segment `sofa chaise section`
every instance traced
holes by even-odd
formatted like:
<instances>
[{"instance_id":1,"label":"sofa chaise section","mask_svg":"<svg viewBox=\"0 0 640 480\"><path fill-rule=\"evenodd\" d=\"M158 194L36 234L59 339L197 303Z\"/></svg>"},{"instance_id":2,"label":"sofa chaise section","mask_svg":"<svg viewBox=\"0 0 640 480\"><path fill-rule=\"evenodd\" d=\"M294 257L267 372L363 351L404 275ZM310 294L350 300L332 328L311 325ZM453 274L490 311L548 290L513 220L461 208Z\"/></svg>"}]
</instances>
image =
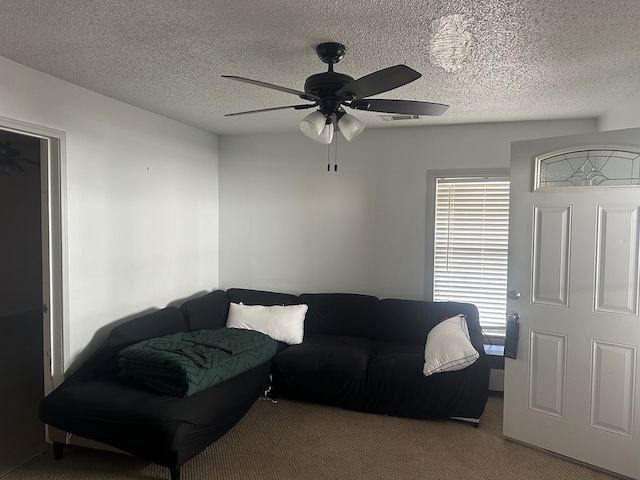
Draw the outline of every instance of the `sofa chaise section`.
<instances>
[{"instance_id":1,"label":"sofa chaise section","mask_svg":"<svg viewBox=\"0 0 640 480\"><path fill-rule=\"evenodd\" d=\"M123 348L145 339L189 331L188 324L179 309L168 307L117 326L112 330L103 345L75 372L41 402L40 417L43 422L65 432L99 442L169 468L172 480L179 480L180 466L225 434L239 421L268 387L270 366L268 362L217 385L185 398L163 394L143 386L133 380L119 376L118 353ZM180 309L193 321L202 317L198 314L220 305L211 301L221 298L215 294L184 303ZM54 455L60 458L63 445L54 443Z\"/></svg>"}]
</instances>

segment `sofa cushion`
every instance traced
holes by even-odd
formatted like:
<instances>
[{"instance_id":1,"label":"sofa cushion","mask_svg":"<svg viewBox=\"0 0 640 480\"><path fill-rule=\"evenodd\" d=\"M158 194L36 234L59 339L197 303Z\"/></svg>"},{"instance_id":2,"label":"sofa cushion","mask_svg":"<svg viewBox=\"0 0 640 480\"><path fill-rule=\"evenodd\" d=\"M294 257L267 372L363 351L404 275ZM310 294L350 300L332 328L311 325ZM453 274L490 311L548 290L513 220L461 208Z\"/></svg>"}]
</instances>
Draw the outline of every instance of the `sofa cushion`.
<instances>
[{"instance_id":1,"label":"sofa cushion","mask_svg":"<svg viewBox=\"0 0 640 480\"><path fill-rule=\"evenodd\" d=\"M358 409L363 398L367 368L374 353L372 343L363 338L323 335L307 335L303 344L291 346L279 353L272 360L273 396L280 395L295 399L339 406L350 409Z\"/></svg>"},{"instance_id":2,"label":"sofa cushion","mask_svg":"<svg viewBox=\"0 0 640 480\"><path fill-rule=\"evenodd\" d=\"M457 416L472 418L480 418L487 400L489 371L485 355L466 369L425 377L422 370L424 362L423 353L390 353L376 356L370 361L362 410L372 413L423 419Z\"/></svg>"},{"instance_id":3,"label":"sofa cushion","mask_svg":"<svg viewBox=\"0 0 640 480\"><path fill-rule=\"evenodd\" d=\"M463 313L467 318L467 322L469 326L469 332L472 343L476 349L482 349L482 335L479 324L479 317L477 309L473 304L454 302L437 302L397 299L382 299L380 303L380 311L383 322L382 327L374 332L376 340L398 343L410 343L424 346L428 333L442 320Z\"/></svg>"},{"instance_id":4,"label":"sofa cushion","mask_svg":"<svg viewBox=\"0 0 640 480\"><path fill-rule=\"evenodd\" d=\"M323 334L370 338L375 338L381 324L379 300L373 296L356 294L331 293L327 294L321 293L319 294L303 294L298 297L300 302L309 306L305 322L305 333L310 334Z\"/></svg>"},{"instance_id":5,"label":"sofa cushion","mask_svg":"<svg viewBox=\"0 0 640 480\"><path fill-rule=\"evenodd\" d=\"M417 355L424 356L424 345L418 345L402 343L396 343L377 341L372 341L372 347L375 353L374 357L386 356L389 355L393 356L398 355Z\"/></svg>"},{"instance_id":6,"label":"sofa cushion","mask_svg":"<svg viewBox=\"0 0 640 480\"><path fill-rule=\"evenodd\" d=\"M229 308L229 302L225 292L221 290L217 290L197 298L184 302L180 307L180 311L184 317L190 331L205 329L219 329L225 326Z\"/></svg>"}]
</instances>

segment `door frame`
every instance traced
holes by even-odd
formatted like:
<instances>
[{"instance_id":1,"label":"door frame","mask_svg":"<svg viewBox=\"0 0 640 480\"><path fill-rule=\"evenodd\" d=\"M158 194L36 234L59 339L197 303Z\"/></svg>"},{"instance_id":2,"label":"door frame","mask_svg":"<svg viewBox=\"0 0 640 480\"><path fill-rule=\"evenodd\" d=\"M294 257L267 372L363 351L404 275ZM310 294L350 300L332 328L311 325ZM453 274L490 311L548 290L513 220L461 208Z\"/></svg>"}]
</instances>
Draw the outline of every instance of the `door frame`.
<instances>
[{"instance_id":1,"label":"door frame","mask_svg":"<svg viewBox=\"0 0 640 480\"><path fill-rule=\"evenodd\" d=\"M48 394L63 381L65 356L68 339L65 333L68 326L68 264L66 164L66 132L9 118L0 116L0 129L41 139L41 184L42 253L43 325L44 395Z\"/></svg>"}]
</instances>

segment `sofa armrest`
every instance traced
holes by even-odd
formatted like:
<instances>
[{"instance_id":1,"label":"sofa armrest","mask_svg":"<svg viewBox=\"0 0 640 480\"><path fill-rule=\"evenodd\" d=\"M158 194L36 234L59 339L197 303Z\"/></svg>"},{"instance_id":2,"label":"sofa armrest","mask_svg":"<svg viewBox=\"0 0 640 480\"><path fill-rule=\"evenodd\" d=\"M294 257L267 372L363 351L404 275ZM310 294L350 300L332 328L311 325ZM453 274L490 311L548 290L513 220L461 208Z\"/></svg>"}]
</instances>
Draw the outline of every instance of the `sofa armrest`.
<instances>
[{"instance_id":1,"label":"sofa armrest","mask_svg":"<svg viewBox=\"0 0 640 480\"><path fill-rule=\"evenodd\" d=\"M106 339L63 383L67 384L80 380L107 374L111 375L118 371L118 351L125 347L145 339L160 336L186 331L185 322L177 307L170 306L132 319L118 325L111 329Z\"/></svg>"}]
</instances>

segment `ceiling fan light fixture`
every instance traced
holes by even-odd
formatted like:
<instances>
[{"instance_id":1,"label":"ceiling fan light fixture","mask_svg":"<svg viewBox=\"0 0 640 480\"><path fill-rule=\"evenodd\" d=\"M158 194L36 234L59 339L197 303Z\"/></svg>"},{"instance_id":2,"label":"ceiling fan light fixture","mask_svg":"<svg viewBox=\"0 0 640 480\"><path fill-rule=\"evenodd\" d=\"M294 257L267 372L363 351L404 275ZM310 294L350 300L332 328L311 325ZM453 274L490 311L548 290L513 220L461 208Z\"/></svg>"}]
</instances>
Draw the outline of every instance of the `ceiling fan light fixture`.
<instances>
[{"instance_id":1,"label":"ceiling fan light fixture","mask_svg":"<svg viewBox=\"0 0 640 480\"><path fill-rule=\"evenodd\" d=\"M329 144L333 141L334 127L332 121L328 118L324 127L320 134L314 140L317 142L324 144Z\"/></svg>"},{"instance_id":2,"label":"ceiling fan light fixture","mask_svg":"<svg viewBox=\"0 0 640 480\"><path fill-rule=\"evenodd\" d=\"M324 113L319 110L317 110L304 117L300 124L300 129L305 136L312 139L317 140L318 138L326 127L326 117Z\"/></svg>"},{"instance_id":3,"label":"ceiling fan light fixture","mask_svg":"<svg viewBox=\"0 0 640 480\"><path fill-rule=\"evenodd\" d=\"M361 122L355 117L349 114L344 114L338 121L338 127L347 141L351 142L353 139L363 131L365 127L363 123Z\"/></svg>"}]
</instances>

